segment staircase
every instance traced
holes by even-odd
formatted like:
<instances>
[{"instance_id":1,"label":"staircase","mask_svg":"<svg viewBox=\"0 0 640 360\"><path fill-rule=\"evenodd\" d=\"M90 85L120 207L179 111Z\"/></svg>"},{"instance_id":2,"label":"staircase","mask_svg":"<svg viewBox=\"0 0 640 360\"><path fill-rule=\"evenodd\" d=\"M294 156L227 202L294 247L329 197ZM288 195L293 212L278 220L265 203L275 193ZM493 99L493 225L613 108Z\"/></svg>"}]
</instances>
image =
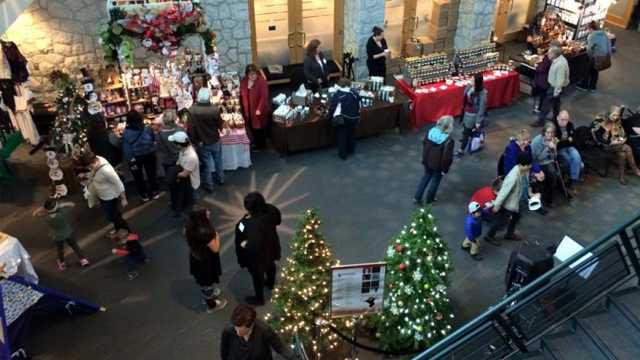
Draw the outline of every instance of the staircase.
<instances>
[{"instance_id":1,"label":"staircase","mask_svg":"<svg viewBox=\"0 0 640 360\"><path fill-rule=\"evenodd\" d=\"M7 30L24 11L29 7L33 0L0 0L0 35L4 34Z\"/></svg>"},{"instance_id":2,"label":"staircase","mask_svg":"<svg viewBox=\"0 0 640 360\"><path fill-rule=\"evenodd\" d=\"M614 360L618 359L623 360L640 359L640 287L634 286L623 290L615 291L607 295L603 301L593 307L578 314L568 321L565 325L542 337L539 341L539 348L528 353L511 356L511 360L599 360L603 359Z\"/></svg>"}]
</instances>

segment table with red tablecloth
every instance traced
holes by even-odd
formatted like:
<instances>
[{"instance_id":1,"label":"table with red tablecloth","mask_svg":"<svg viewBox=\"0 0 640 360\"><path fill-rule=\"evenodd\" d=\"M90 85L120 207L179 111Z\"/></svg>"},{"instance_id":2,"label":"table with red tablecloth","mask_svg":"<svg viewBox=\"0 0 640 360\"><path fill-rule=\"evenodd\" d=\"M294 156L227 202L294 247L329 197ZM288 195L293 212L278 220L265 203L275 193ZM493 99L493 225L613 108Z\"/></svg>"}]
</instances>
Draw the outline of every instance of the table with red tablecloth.
<instances>
[{"instance_id":1,"label":"table with red tablecloth","mask_svg":"<svg viewBox=\"0 0 640 360\"><path fill-rule=\"evenodd\" d=\"M222 153L224 170L235 170L240 167L247 168L251 166L250 151L250 141L247 136L245 129L232 129L228 131L223 129L220 139L222 146Z\"/></svg>"},{"instance_id":2,"label":"table with red tablecloth","mask_svg":"<svg viewBox=\"0 0 640 360\"><path fill-rule=\"evenodd\" d=\"M434 84L424 85L420 87L420 91L417 92L401 78L396 81L396 89L404 94L407 98L413 102L411 113L412 130L417 131L424 125L428 123L435 122L441 117L445 115L457 116L461 115L462 102L465 86L447 85L443 82ZM487 91L487 108L491 108L511 104L515 96L519 91L519 78L517 72L512 71L506 74L495 75L494 72L488 72L484 74L484 87ZM435 91L430 91L431 88L435 88Z\"/></svg>"}]
</instances>

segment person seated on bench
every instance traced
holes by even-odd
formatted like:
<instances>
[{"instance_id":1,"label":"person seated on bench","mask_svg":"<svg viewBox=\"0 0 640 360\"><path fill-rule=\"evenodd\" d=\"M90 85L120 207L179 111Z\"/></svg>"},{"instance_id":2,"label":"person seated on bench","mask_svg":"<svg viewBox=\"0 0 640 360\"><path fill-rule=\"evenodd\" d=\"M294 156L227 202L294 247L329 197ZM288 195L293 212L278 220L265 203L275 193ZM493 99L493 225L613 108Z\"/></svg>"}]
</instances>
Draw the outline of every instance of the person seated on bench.
<instances>
[{"instance_id":1,"label":"person seated on bench","mask_svg":"<svg viewBox=\"0 0 640 360\"><path fill-rule=\"evenodd\" d=\"M557 185L558 172L556 166L557 148L558 138L556 138L556 127L552 122L546 122L542 129L542 133L536 136L532 141L531 146L533 157L545 174L545 180L542 195L542 200L547 207L555 207L554 196L554 191Z\"/></svg>"},{"instance_id":2,"label":"person seated on bench","mask_svg":"<svg viewBox=\"0 0 640 360\"><path fill-rule=\"evenodd\" d=\"M619 173L619 180L622 185L627 185L626 171L627 163L632 170L633 174L640 177L640 171L637 166L633 155L632 148L626 144L627 138L621 123L621 114L619 106L612 106L609 111L603 112L597 115L595 119L590 126L593 138L601 145L602 145L608 150L617 154Z\"/></svg>"},{"instance_id":3,"label":"person seated on bench","mask_svg":"<svg viewBox=\"0 0 640 360\"><path fill-rule=\"evenodd\" d=\"M640 161L640 106L637 107L636 113L622 120L622 125L624 130L628 137L627 140L627 144L631 146L636 163L637 165Z\"/></svg>"},{"instance_id":4,"label":"person seated on bench","mask_svg":"<svg viewBox=\"0 0 640 360\"><path fill-rule=\"evenodd\" d=\"M329 71L326 60L321 50L321 41L317 39L312 39L307 47L307 55L304 60L303 65L303 71L307 83L307 87L315 93L320 88L327 88L329 85Z\"/></svg>"},{"instance_id":5,"label":"person seated on bench","mask_svg":"<svg viewBox=\"0 0 640 360\"><path fill-rule=\"evenodd\" d=\"M574 125L570 121L570 117L567 110L561 110L558 115L554 120L554 124L556 127L556 136L559 140L557 147L558 160L564 165L569 167L570 179L569 191L576 195L577 190L576 188L579 180L582 164L581 156L575 146L574 129Z\"/></svg>"}]
</instances>

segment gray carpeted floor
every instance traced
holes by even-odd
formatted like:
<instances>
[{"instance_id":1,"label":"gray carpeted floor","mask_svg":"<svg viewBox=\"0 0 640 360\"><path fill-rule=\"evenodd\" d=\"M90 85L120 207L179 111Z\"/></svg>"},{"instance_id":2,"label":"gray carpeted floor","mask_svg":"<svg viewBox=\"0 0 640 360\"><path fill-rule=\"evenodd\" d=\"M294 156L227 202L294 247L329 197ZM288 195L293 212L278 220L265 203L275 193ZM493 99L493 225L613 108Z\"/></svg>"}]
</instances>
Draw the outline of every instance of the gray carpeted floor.
<instances>
[{"instance_id":1,"label":"gray carpeted floor","mask_svg":"<svg viewBox=\"0 0 640 360\"><path fill-rule=\"evenodd\" d=\"M127 283L124 261L110 254L111 244L104 235L109 229L100 208L89 210L77 193L68 198L77 204L74 213L77 238L93 264L88 268L79 268L72 254L68 254L69 270L57 272L53 245L41 220L30 218L30 211L43 202L49 192L43 153L28 156L31 146L23 145L12 156L15 183L12 189L2 189L0 230L16 236L30 253L43 285L95 302L107 308L106 313L83 317L51 316L34 321L30 330L31 350L36 359L163 359L218 358L220 333L235 306L251 293L252 286L249 275L237 266L232 244L233 227L243 213L242 198L248 191L259 190L283 211L283 224L280 229L284 250L294 234L299 213L316 206L324 223L323 231L332 246L333 254L343 264L379 261L393 236L400 231L416 208L411 199L422 173L420 159L422 138L428 129L424 128L419 132L390 133L357 142L357 153L346 161L338 160L336 148L322 149L281 158L272 149L252 154L253 167L227 173L227 184L201 200L211 210L213 223L222 234L223 283L221 297L229 300L228 307L214 314L206 314L200 302L199 290L189 274L187 252L180 222L172 217L166 192L157 200L142 204L133 194L125 216L150 254L151 262L140 269L140 277ZM536 118L531 113L532 98L521 94L513 105L490 110L493 122L487 130L487 147L485 151L455 161L450 172L442 181L433 213L439 220L439 229L450 246L454 269L449 294L455 310L454 326L459 327L502 298L504 291L503 279L508 255L518 244L509 242L498 248L483 242L481 252L486 260L477 263L460 250L467 200L478 188L488 185L494 177L498 156L516 130L523 127L539 133L527 125ZM557 205L546 217L526 211L517 229L528 239L549 239L559 242L565 234L584 243L594 240L640 206L640 178L631 176L627 187L620 186L615 168L606 179L590 173L587 183L580 185L580 196L568 206L557 197ZM613 56L614 67L602 73L597 93L579 92L571 85L563 96L563 103L576 125L587 125L598 112L620 102L636 107L639 102L640 32L618 30L618 52ZM508 44L508 52L521 51L523 44ZM370 353L360 351L360 359L378 358ZM268 303L258 313L262 316L273 309Z\"/></svg>"}]
</instances>

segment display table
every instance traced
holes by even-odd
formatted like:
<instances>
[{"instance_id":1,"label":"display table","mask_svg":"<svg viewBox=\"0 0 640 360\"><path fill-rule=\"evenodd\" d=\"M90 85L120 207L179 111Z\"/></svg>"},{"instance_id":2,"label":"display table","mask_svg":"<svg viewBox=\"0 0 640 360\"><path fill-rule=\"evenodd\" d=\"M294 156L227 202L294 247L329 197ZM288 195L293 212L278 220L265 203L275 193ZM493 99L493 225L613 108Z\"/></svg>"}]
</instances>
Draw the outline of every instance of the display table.
<instances>
[{"instance_id":1,"label":"display table","mask_svg":"<svg viewBox=\"0 0 640 360\"><path fill-rule=\"evenodd\" d=\"M586 52L583 52L573 56L566 56L570 72L569 79L570 77L570 83L575 83L581 80L587 63L589 59ZM535 69L530 66L526 65L526 60L520 55L511 56L511 60L518 62L523 64L516 69L519 73L529 77L529 78L533 79L535 75Z\"/></svg>"},{"instance_id":2,"label":"display table","mask_svg":"<svg viewBox=\"0 0 640 360\"><path fill-rule=\"evenodd\" d=\"M225 134L221 135L222 153L224 170L237 170L239 167L246 168L250 167L252 165L250 155L250 141L247 136L245 129L232 129L229 134Z\"/></svg>"},{"instance_id":3,"label":"display table","mask_svg":"<svg viewBox=\"0 0 640 360\"><path fill-rule=\"evenodd\" d=\"M24 248L16 238L0 232L0 264L5 264L4 272L9 275L14 275L19 276L33 283L38 283L38 277L30 261L30 256Z\"/></svg>"},{"instance_id":4,"label":"display table","mask_svg":"<svg viewBox=\"0 0 640 360\"><path fill-rule=\"evenodd\" d=\"M424 125L428 123L435 122L441 117L446 115L457 116L461 115L463 94L466 86L447 85L443 82L434 84L425 85L419 88L417 93L402 79L398 79L395 86L397 90L402 92L405 96L413 102L411 113L412 130L417 131ZM495 78L487 78L487 76L494 76L493 72L489 72L485 73L484 87L487 91L487 108L497 107L503 105L508 105L512 104L514 96L519 92L519 80L517 72L512 71L505 75L495 76ZM433 92L427 90L433 87L437 90Z\"/></svg>"},{"instance_id":5,"label":"display table","mask_svg":"<svg viewBox=\"0 0 640 360\"><path fill-rule=\"evenodd\" d=\"M323 147L336 144L337 138L330 118L323 118L311 112L302 120L293 121L287 124L276 122L272 125L271 139L274 146L281 156L285 156L289 153ZM357 137L362 138L377 135L387 130L401 129L403 113L403 104L396 96L394 104L386 101L374 100L374 105L361 108L361 119L357 129ZM320 102L316 99L311 109L315 108Z\"/></svg>"}]
</instances>

